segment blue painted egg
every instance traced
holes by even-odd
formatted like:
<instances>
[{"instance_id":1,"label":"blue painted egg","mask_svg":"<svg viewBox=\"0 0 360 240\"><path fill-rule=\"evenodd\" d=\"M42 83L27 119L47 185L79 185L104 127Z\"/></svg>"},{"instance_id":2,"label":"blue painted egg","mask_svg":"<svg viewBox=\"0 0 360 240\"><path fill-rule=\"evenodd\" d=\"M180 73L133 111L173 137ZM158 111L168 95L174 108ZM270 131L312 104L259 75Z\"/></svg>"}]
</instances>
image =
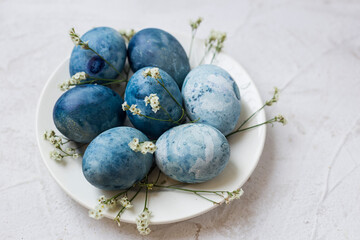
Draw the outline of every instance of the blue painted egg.
<instances>
[{"instance_id":1,"label":"blue painted egg","mask_svg":"<svg viewBox=\"0 0 360 240\"><path fill-rule=\"evenodd\" d=\"M156 142L157 148L155 155L156 163L160 170L166 175L178 181L188 183L196 183L208 181L221 173L226 166L228 162L230 154L230 149L228 141L220 131L206 124L191 123L178 126L171 129L164 133Z\"/></svg>"},{"instance_id":2,"label":"blue painted egg","mask_svg":"<svg viewBox=\"0 0 360 240\"><path fill-rule=\"evenodd\" d=\"M82 143L88 143L98 135L108 129L122 125L126 115L122 110L122 106L123 100L118 94L109 88L99 85L80 85L65 92L57 101L53 110L53 118L56 128L65 136L71 140Z\"/></svg>"},{"instance_id":3,"label":"blue painted egg","mask_svg":"<svg viewBox=\"0 0 360 240\"><path fill-rule=\"evenodd\" d=\"M134 138L138 138L140 142L148 141L148 138L138 130L128 127L117 127L108 130L99 135L90 143L85 152L83 157L82 166L83 173L88 182L98 188L106 190L112 190L125 189L130 187L135 183L143 179L150 169L153 163L153 155L149 153L143 154L140 152L134 152L128 145Z\"/></svg>"},{"instance_id":4,"label":"blue painted egg","mask_svg":"<svg viewBox=\"0 0 360 240\"><path fill-rule=\"evenodd\" d=\"M185 51L177 39L170 34L162 30L154 28L148 28L140 31L133 36L129 43L128 50L129 61L133 72L135 72L144 67L150 66L157 67L163 70L173 77L180 89L183 82L190 69L189 61Z\"/></svg>"},{"instance_id":5,"label":"blue painted egg","mask_svg":"<svg viewBox=\"0 0 360 240\"><path fill-rule=\"evenodd\" d=\"M123 70L126 58L126 47L125 42L119 32L114 29L107 27L97 27L85 33L81 38L84 41L89 41L89 46L102 56L105 60L109 62L120 72ZM78 72L86 72L89 76L93 77L110 79L114 79L118 76L118 72L116 71L100 57L90 50L83 49L79 46L75 46L73 49L70 60L69 70L72 76Z\"/></svg>"},{"instance_id":6,"label":"blue painted egg","mask_svg":"<svg viewBox=\"0 0 360 240\"><path fill-rule=\"evenodd\" d=\"M208 124L216 128L225 135L231 133L234 129L240 116L241 108L240 92L237 85L228 72L218 66L212 65L200 65L192 70L187 76L183 84L182 94L186 111L192 120L201 119L197 122Z\"/></svg>"},{"instance_id":7,"label":"blue painted egg","mask_svg":"<svg viewBox=\"0 0 360 240\"><path fill-rule=\"evenodd\" d=\"M134 104L140 109L142 114L152 118L160 119L164 121L150 119L142 116L132 114L130 111L127 111L129 119L134 126L151 138L154 139L158 138L162 133L178 124L168 121L170 117L175 121L180 120L182 116L182 108L176 103L182 104L182 100L181 93L176 83L169 74L159 68L159 72L162 79L159 80L177 101L174 100L164 88L160 85L156 79L149 76L145 77L143 75L144 71L151 68L146 67L137 71L131 78L128 83L125 93L125 100L129 106ZM146 107L145 98L151 94L157 94L162 109L160 109L155 113L149 103Z\"/></svg>"}]
</instances>

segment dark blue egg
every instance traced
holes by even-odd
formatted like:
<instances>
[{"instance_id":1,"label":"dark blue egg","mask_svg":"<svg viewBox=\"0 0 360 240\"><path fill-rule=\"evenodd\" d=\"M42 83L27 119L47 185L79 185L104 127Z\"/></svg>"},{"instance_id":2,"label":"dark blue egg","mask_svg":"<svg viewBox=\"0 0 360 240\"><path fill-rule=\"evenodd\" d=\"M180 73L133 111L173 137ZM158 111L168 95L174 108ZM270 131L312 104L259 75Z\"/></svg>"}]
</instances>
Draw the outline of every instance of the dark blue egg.
<instances>
[{"instance_id":1,"label":"dark blue egg","mask_svg":"<svg viewBox=\"0 0 360 240\"><path fill-rule=\"evenodd\" d=\"M230 149L228 141L220 131L206 124L194 123L190 124L185 124L171 129L164 133L156 142L157 149L155 153L156 164L164 174L178 181L188 183L196 183L208 181L220 174L227 165L230 155Z\"/></svg>"},{"instance_id":2,"label":"dark blue egg","mask_svg":"<svg viewBox=\"0 0 360 240\"><path fill-rule=\"evenodd\" d=\"M53 110L53 118L56 128L65 136L71 140L82 143L88 143L98 135L108 129L122 125L126 115L122 110L122 106L123 100L118 94L109 88L99 85L80 85L65 92L57 101Z\"/></svg>"},{"instance_id":3,"label":"dark blue egg","mask_svg":"<svg viewBox=\"0 0 360 240\"><path fill-rule=\"evenodd\" d=\"M144 67L150 66L157 67L163 70L173 77L180 89L183 82L190 69L189 61L185 51L177 39L170 34L162 30L154 28L148 28L140 31L133 36L129 43L128 50L129 61L133 72L135 72Z\"/></svg>"},{"instance_id":4,"label":"dark blue egg","mask_svg":"<svg viewBox=\"0 0 360 240\"><path fill-rule=\"evenodd\" d=\"M140 109L142 114L154 118L165 120L170 119L166 112L162 109L158 110L155 114L149 104L146 106L144 99L151 94L157 94L161 105L168 113L173 120L175 121L180 119L182 115L182 109L171 97L166 91L157 81L157 80L149 76L144 78L143 73L148 68L144 68L137 71L131 78L128 83L125 93L125 101L131 106L132 104L136 105ZM178 124L167 121L161 121L149 119L138 115L134 115L129 111L127 111L129 119L133 125L144 133L150 138L155 139L168 129L177 125ZM159 72L162 78L160 81L165 85L167 89L174 97L181 106L182 100L181 93L176 83L169 74L159 68Z\"/></svg>"},{"instance_id":5,"label":"dark blue egg","mask_svg":"<svg viewBox=\"0 0 360 240\"><path fill-rule=\"evenodd\" d=\"M212 65L202 65L193 69L187 76L183 84L182 91L182 95L185 107L188 114L192 120L199 119L198 123L206 123L216 128L225 135L226 135L232 132L236 125L240 116L241 108L241 99L239 90L237 85L228 72L218 66Z\"/></svg>"},{"instance_id":6,"label":"dark blue egg","mask_svg":"<svg viewBox=\"0 0 360 240\"><path fill-rule=\"evenodd\" d=\"M120 33L113 29L108 27L97 27L85 33L81 38L84 41L89 41L89 46L102 56L105 60L109 62L120 72L123 70L126 58L126 47L125 42ZM118 72L111 67L100 57L90 50L83 49L79 46L75 46L73 49L70 60L69 70L72 76L78 72L85 72L92 77L114 79L118 76Z\"/></svg>"},{"instance_id":7,"label":"dark blue egg","mask_svg":"<svg viewBox=\"0 0 360 240\"><path fill-rule=\"evenodd\" d=\"M149 140L145 135L138 130L128 127L117 127L108 130L96 137L88 146L83 157L82 166L83 173L88 182L98 188L106 190L112 190L125 189L130 187L135 183L143 179L150 169L153 163L153 155L149 153L144 154L131 150L128 144L135 138L139 138L140 143Z\"/></svg>"}]
</instances>

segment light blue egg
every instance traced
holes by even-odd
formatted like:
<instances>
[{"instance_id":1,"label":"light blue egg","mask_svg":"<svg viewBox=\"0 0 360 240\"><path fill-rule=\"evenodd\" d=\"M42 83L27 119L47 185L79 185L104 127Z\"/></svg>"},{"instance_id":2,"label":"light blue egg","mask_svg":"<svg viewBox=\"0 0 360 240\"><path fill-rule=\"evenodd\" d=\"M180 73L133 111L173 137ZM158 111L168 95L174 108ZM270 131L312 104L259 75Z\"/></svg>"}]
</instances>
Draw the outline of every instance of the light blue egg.
<instances>
[{"instance_id":1,"label":"light blue egg","mask_svg":"<svg viewBox=\"0 0 360 240\"><path fill-rule=\"evenodd\" d=\"M182 89L182 94L186 111L192 120L199 119L198 123L206 123L216 128L225 135L231 133L234 129L240 116L241 108L240 92L237 85L228 72L218 66L212 65L200 65L192 70L185 79Z\"/></svg>"},{"instance_id":2,"label":"light blue egg","mask_svg":"<svg viewBox=\"0 0 360 240\"><path fill-rule=\"evenodd\" d=\"M182 108L173 100L169 94L157 81L157 80L149 76L145 77L143 75L144 70L149 68L145 67L137 71L130 79L126 88L125 95L125 100L130 106L134 104L140 109L142 114L154 118L164 120L168 120L169 118L168 114L175 121L181 119L182 115ZM164 132L172 127L177 126L177 124L173 122L153 120L142 116L134 115L129 111L127 111L129 119L133 125L144 133L149 137L153 139L157 138ZM162 78L160 81L164 84L167 90L173 95L177 102L181 105L182 101L181 93L176 83L171 76L159 68L159 72ZM158 94L160 105L164 108L159 110L155 114L149 104L146 106L144 99L151 94ZM167 114L164 109L169 113Z\"/></svg>"},{"instance_id":3,"label":"light blue egg","mask_svg":"<svg viewBox=\"0 0 360 240\"><path fill-rule=\"evenodd\" d=\"M160 170L166 175L178 181L188 183L196 183L208 181L220 174L227 165L230 155L230 150L229 143L222 133L209 125L197 123L189 123L172 128L163 134L156 142L157 148L155 155L156 163Z\"/></svg>"},{"instance_id":4,"label":"light blue egg","mask_svg":"<svg viewBox=\"0 0 360 240\"><path fill-rule=\"evenodd\" d=\"M74 75L78 72L85 72L92 77L100 78L115 79L123 69L127 55L125 41L119 32L112 28L106 27L98 27L90 30L80 37L84 41L89 41L89 46L102 56L101 57L97 55L90 50L83 49L79 46L74 47L71 55L69 67L70 75ZM116 71L101 58L102 57L113 65L118 71Z\"/></svg>"},{"instance_id":5,"label":"light blue egg","mask_svg":"<svg viewBox=\"0 0 360 240\"><path fill-rule=\"evenodd\" d=\"M125 189L130 187L135 183L143 179L150 169L153 162L153 155L149 153L143 154L140 152L134 152L128 145L134 138L138 138L141 143L149 139L142 133L136 129L128 127L115 127L104 132L94 139L89 145L86 150L83 158L82 167L83 173L88 182L98 188L106 190L110 190Z\"/></svg>"}]
</instances>

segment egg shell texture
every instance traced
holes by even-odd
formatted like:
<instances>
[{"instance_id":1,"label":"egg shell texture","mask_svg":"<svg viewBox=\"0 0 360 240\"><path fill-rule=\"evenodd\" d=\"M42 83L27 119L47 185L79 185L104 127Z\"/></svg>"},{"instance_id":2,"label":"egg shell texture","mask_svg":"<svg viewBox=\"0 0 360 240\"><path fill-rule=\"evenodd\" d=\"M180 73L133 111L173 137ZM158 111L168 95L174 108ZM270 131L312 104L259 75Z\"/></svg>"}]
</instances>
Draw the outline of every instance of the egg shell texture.
<instances>
[{"instance_id":1,"label":"egg shell texture","mask_svg":"<svg viewBox=\"0 0 360 240\"><path fill-rule=\"evenodd\" d=\"M118 127L107 130L94 139L89 145L86 150L83 158L82 167L83 173L86 179L93 185L98 188L106 190L112 190L125 189L130 187L135 183L143 179L150 169L153 162L153 155L149 153L143 154L140 152L134 152L128 145L134 138L138 138L140 142L148 141L148 138L138 130L130 127Z\"/></svg>"},{"instance_id":2,"label":"egg shell texture","mask_svg":"<svg viewBox=\"0 0 360 240\"><path fill-rule=\"evenodd\" d=\"M89 41L89 46L110 63L120 72L123 70L126 58L126 46L123 38L117 30L107 27L97 27L85 33L81 38L84 42ZM69 68L71 76L79 72L85 72L92 77L114 79L118 76L118 72L116 71L100 57L90 50L83 49L79 46L75 46L73 49L70 60Z\"/></svg>"},{"instance_id":3,"label":"egg shell texture","mask_svg":"<svg viewBox=\"0 0 360 240\"><path fill-rule=\"evenodd\" d=\"M200 65L192 70L187 76L183 84L182 93L185 108L191 119L194 120L199 119L198 123L206 123L216 128L226 135L233 131L239 119L241 110L241 99L239 90L237 84L225 70L215 65Z\"/></svg>"},{"instance_id":4,"label":"egg shell texture","mask_svg":"<svg viewBox=\"0 0 360 240\"><path fill-rule=\"evenodd\" d=\"M190 123L173 128L164 133L157 141L157 149L155 153L156 164L164 174L178 181L188 183L197 183L207 181L215 177L223 171L227 164L230 156L230 148L227 139L216 129L206 124Z\"/></svg>"},{"instance_id":5,"label":"egg shell texture","mask_svg":"<svg viewBox=\"0 0 360 240\"><path fill-rule=\"evenodd\" d=\"M158 67L167 72L177 83L179 88L181 88L183 82L190 69L189 61L185 51L177 39L167 32L160 29L152 28L148 28L140 31L133 36L129 43L128 50L129 60L133 73L142 68L149 66Z\"/></svg>"},{"instance_id":6,"label":"egg shell texture","mask_svg":"<svg viewBox=\"0 0 360 240\"><path fill-rule=\"evenodd\" d=\"M150 117L165 120L170 118L163 109L161 109L155 113L149 104L146 106L144 99L151 94L155 93L159 97L159 101L162 107L170 114L171 118L175 121L181 118L182 114L182 110L170 96L166 91L157 81L157 80L149 76L144 78L143 71L149 67L145 67L137 71L130 79L125 92L125 101L130 105L135 104L140 109L142 114ZM129 119L133 125L144 133L150 138L155 139L159 137L164 132L170 128L176 126L177 124L169 122L149 119L138 115L134 115L129 111L127 111ZM160 81L164 84L168 91L172 94L179 104L182 104L182 100L181 93L177 85L170 75L159 68L159 72L162 78Z\"/></svg>"},{"instance_id":7,"label":"egg shell texture","mask_svg":"<svg viewBox=\"0 0 360 240\"><path fill-rule=\"evenodd\" d=\"M65 92L57 101L53 110L53 118L56 128L66 137L74 141L82 143L88 143L102 132L108 129L122 125L126 115L121 106L123 102L122 98L115 92L109 88L99 85L80 85Z\"/></svg>"}]
</instances>

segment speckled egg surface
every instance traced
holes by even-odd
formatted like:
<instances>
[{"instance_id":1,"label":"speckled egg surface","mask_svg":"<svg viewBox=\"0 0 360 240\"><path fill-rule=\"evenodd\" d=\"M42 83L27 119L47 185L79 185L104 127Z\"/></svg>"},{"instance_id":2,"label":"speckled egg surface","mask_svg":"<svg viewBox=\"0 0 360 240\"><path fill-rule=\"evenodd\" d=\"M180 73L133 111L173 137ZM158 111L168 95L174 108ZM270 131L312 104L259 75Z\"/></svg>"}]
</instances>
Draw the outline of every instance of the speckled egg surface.
<instances>
[{"instance_id":1,"label":"speckled egg surface","mask_svg":"<svg viewBox=\"0 0 360 240\"><path fill-rule=\"evenodd\" d=\"M123 124L126 114L122 110L122 106L123 100L118 94L109 88L99 85L79 85L65 92L57 101L53 110L53 120L56 127L62 134L71 140L82 143L88 143L98 135L104 131Z\"/></svg>"},{"instance_id":2,"label":"speckled egg surface","mask_svg":"<svg viewBox=\"0 0 360 240\"><path fill-rule=\"evenodd\" d=\"M177 39L167 32L160 29L152 28L148 28L137 32L129 42L128 51L130 66L134 72L144 67L151 66L160 68L169 74L177 83L179 88L181 88L183 82L190 69L189 61L185 51Z\"/></svg>"},{"instance_id":3,"label":"speckled egg surface","mask_svg":"<svg viewBox=\"0 0 360 240\"><path fill-rule=\"evenodd\" d=\"M241 106L241 102L240 93L237 85L228 72L218 66L212 65L200 65L192 70L186 77L182 88L182 92L185 108L191 119L194 120L199 119L198 123L206 123L216 128L225 135L231 133L234 129L240 116Z\"/></svg>"},{"instance_id":4,"label":"speckled egg surface","mask_svg":"<svg viewBox=\"0 0 360 240\"><path fill-rule=\"evenodd\" d=\"M146 67L137 71L131 78L128 83L125 93L125 101L130 105L135 104L140 109L142 114L154 118L165 120L169 119L168 113L174 121L181 119L182 114L182 109L171 97L162 86L158 83L156 79L149 76L145 77L143 75L143 71L150 68ZM127 111L129 119L133 125L144 133L150 138L155 139L159 137L164 132L170 128L176 126L177 124L171 122L154 120L133 114L129 111ZM181 93L177 85L170 75L160 69L159 70L162 79L160 80L177 101L180 105L182 102ZM149 104L146 106L144 99L151 94L158 94L160 105L164 108L159 110L155 113ZM167 110L167 113L163 110Z\"/></svg>"},{"instance_id":5,"label":"speckled egg surface","mask_svg":"<svg viewBox=\"0 0 360 240\"><path fill-rule=\"evenodd\" d=\"M86 150L83 158L82 167L83 173L88 182L98 188L106 190L111 190L124 189L128 188L145 177L153 163L153 155L149 153L143 154L140 152L134 152L128 145L134 138L138 138L140 142L147 141L148 139L145 135L138 130L130 127L118 127L107 130L94 139L89 145Z\"/></svg>"},{"instance_id":6,"label":"speckled egg surface","mask_svg":"<svg viewBox=\"0 0 360 240\"><path fill-rule=\"evenodd\" d=\"M156 142L157 148L155 154L156 164L164 174L178 181L188 183L197 183L207 181L215 177L223 171L227 164L230 156L230 148L227 139L216 129L206 124L194 123L189 123L172 128L163 134Z\"/></svg>"},{"instance_id":7,"label":"speckled egg surface","mask_svg":"<svg viewBox=\"0 0 360 240\"><path fill-rule=\"evenodd\" d=\"M85 33L81 38L84 41L89 41L89 46L102 56L105 60L109 62L120 72L123 70L126 58L126 46L123 38L117 30L107 27L97 27ZM118 76L118 72L116 71L100 57L90 50L83 49L79 46L75 46L72 52L69 66L70 74L73 75L79 72L85 72L92 77L112 79L116 78Z\"/></svg>"}]
</instances>

